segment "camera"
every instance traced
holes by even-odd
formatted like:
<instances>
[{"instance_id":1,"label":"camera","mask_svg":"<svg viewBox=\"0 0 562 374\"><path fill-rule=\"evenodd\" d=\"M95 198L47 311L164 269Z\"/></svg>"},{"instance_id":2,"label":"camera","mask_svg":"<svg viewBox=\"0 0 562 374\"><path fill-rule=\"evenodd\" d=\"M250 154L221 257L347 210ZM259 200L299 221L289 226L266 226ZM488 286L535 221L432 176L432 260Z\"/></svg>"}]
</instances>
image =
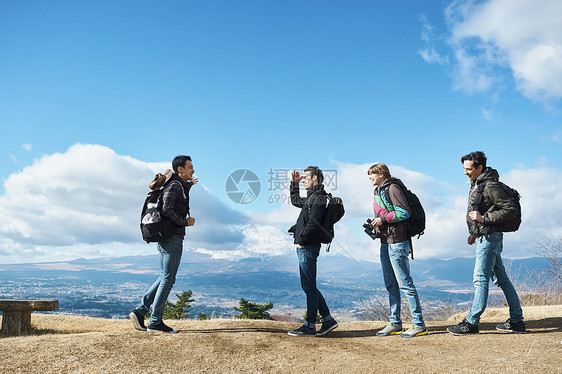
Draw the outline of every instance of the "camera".
<instances>
[{"instance_id":1,"label":"camera","mask_svg":"<svg viewBox=\"0 0 562 374\"><path fill-rule=\"evenodd\" d=\"M371 237L374 241L378 237L375 231L375 229L372 225L372 221L371 219L367 219L363 226L365 233Z\"/></svg>"}]
</instances>

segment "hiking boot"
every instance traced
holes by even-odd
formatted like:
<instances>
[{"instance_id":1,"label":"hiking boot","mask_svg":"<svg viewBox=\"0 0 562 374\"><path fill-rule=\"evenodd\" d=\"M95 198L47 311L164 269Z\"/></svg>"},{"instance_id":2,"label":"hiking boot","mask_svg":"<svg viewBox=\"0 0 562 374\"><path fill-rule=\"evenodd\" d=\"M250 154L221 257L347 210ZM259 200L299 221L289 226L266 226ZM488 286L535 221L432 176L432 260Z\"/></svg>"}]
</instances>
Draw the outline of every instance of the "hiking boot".
<instances>
[{"instance_id":1,"label":"hiking boot","mask_svg":"<svg viewBox=\"0 0 562 374\"><path fill-rule=\"evenodd\" d=\"M496 325L496 329L500 331L510 332L522 334L527 332L526 329L524 321L522 320L513 324L509 318L505 323Z\"/></svg>"},{"instance_id":2,"label":"hiking boot","mask_svg":"<svg viewBox=\"0 0 562 374\"><path fill-rule=\"evenodd\" d=\"M391 323L389 323L386 327L376 333L377 336L383 336L396 335L401 333L405 331L402 327L401 325L395 325Z\"/></svg>"},{"instance_id":3,"label":"hiking boot","mask_svg":"<svg viewBox=\"0 0 562 374\"><path fill-rule=\"evenodd\" d=\"M147 331L153 333L176 333L179 331L175 328L172 328L166 325L161 321L160 323L156 324L149 324L147 328Z\"/></svg>"},{"instance_id":4,"label":"hiking boot","mask_svg":"<svg viewBox=\"0 0 562 374\"><path fill-rule=\"evenodd\" d=\"M454 326L447 327L447 331L455 335L475 334L479 333L479 326L474 324L469 323L465 318L462 322Z\"/></svg>"},{"instance_id":5,"label":"hiking boot","mask_svg":"<svg viewBox=\"0 0 562 374\"><path fill-rule=\"evenodd\" d=\"M300 336L307 337L315 337L316 335L316 330L303 325L299 328L288 332L288 335L302 337Z\"/></svg>"},{"instance_id":6,"label":"hiking boot","mask_svg":"<svg viewBox=\"0 0 562 374\"><path fill-rule=\"evenodd\" d=\"M411 338L419 336L428 335L428 329L424 326L418 326L412 325L409 329L400 334L401 337L406 338Z\"/></svg>"},{"instance_id":7,"label":"hiking boot","mask_svg":"<svg viewBox=\"0 0 562 374\"><path fill-rule=\"evenodd\" d=\"M144 323L144 316L143 316L136 310L135 310L129 314L129 317L131 321L132 321L135 328L136 329L142 331L146 331L147 329Z\"/></svg>"},{"instance_id":8,"label":"hiking boot","mask_svg":"<svg viewBox=\"0 0 562 374\"><path fill-rule=\"evenodd\" d=\"M332 318L328 321L323 322L319 331L317 333L316 331L316 336L323 336L338 327L338 324L336 320Z\"/></svg>"}]
</instances>

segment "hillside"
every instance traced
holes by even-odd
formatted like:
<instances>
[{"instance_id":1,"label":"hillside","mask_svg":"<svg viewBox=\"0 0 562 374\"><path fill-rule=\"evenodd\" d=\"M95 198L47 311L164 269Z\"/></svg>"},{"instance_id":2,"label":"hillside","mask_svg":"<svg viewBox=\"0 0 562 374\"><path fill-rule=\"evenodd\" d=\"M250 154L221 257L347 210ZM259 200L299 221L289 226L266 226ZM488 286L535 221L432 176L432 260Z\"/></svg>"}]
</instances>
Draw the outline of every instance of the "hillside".
<instances>
[{"instance_id":1,"label":"hillside","mask_svg":"<svg viewBox=\"0 0 562 374\"><path fill-rule=\"evenodd\" d=\"M489 309L483 317L480 335L457 337L446 332L446 327L461 320L464 316L458 315L445 322L429 323L430 335L412 339L396 337L375 337L376 330L384 326L385 322L356 322L340 323L340 327L325 338L295 338L287 335L286 331L299 325L284 322L216 319L208 321L170 321L170 325L180 328L179 334L150 334L134 330L128 320L114 320L58 315L33 314L32 323L35 329L32 336L9 337L0 335L0 373L103 373L112 372L175 373L190 372L223 373L227 372L268 373L298 373L315 371L325 373L373 373L377 372L442 373L481 373L485 372L512 373L559 373L562 366L562 306L524 307L529 333L524 335L504 334L495 330L495 324L507 319L507 309Z\"/></svg>"}]
</instances>

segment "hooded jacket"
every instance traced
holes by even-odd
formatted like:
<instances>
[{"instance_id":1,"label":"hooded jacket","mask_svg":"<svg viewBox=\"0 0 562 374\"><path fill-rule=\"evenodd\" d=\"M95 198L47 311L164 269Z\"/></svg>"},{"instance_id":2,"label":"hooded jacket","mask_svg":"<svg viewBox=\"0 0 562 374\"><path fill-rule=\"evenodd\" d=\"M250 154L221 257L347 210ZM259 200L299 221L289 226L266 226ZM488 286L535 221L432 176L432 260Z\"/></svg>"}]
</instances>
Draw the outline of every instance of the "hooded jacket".
<instances>
[{"instance_id":1,"label":"hooded jacket","mask_svg":"<svg viewBox=\"0 0 562 374\"><path fill-rule=\"evenodd\" d=\"M401 180L394 178L389 178L375 188L373 205L375 218L380 217L383 224L376 229L382 244L393 244L409 240L410 238L407 232L406 220L411 216L410 208L407 200L401 188L405 188Z\"/></svg>"},{"instance_id":2,"label":"hooded jacket","mask_svg":"<svg viewBox=\"0 0 562 374\"><path fill-rule=\"evenodd\" d=\"M499 183L499 173L494 169L487 167L471 184L468 200L468 207L466 217L468 228L471 235L479 236L486 235L490 233L500 231L497 225L508 219L514 218L517 214L517 208L515 204L505 192ZM473 206L477 188L485 181L482 198L478 207ZM473 221L469 216L469 212L477 210L483 215L483 223Z\"/></svg>"},{"instance_id":3,"label":"hooded jacket","mask_svg":"<svg viewBox=\"0 0 562 374\"><path fill-rule=\"evenodd\" d=\"M320 230L321 223L326 209L326 193L323 184L314 185L311 189L307 190L307 198L300 197L299 186L299 182L291 182L290 192L292 205L302 209L296 223L291 229L294 235L294 243L303 246L321 247Z\"/></svg>"}]
</instances>

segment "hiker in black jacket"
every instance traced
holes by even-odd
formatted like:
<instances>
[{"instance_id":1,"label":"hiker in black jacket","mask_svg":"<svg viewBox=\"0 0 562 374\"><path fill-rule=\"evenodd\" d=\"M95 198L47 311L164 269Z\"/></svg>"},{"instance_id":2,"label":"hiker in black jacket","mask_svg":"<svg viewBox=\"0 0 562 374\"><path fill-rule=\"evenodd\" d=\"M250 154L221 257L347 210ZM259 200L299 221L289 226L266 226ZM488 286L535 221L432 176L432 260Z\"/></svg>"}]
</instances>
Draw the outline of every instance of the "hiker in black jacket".
<instances>
[{"instance_id":1,"label":"hiker in black jacket","mask_svg":"<svg viewBox=\"0 0 562 374\"><path fill-rule=\"evenodd\" d=\"M504 323L496 326L496 330L519 333L526 333L522 310L517 293L507 274L501 258L501 253L503 249L503 233L498 228L501 223L517 215L518 209L498 182L500 176L496 170L486 166L487 158L483 152L473 152L462 157L461 162L471 184L467 214L467 221L469 232L467 243L471 245L475 244L476 255L473 281L475 288L472 307L464 320L457 325L448 327L448 331L456 335L462 335L479 333L479 326L480 318L486 307L488 296L490 279L502 289L508 303L510 318ZM477 208L474 204L480 184L483 188L480 201Z\"/></svg>"},{"instance_id":2,"label":"hiker in black jacket","mask_svg":"<svg viewBox=\"0 0 562 374\"><path fill-rule=\"evenodd\" d=\"M297 171L293 171L290 191L292 204L301 209L297 222L290 230L294 235L294 239L298 256L301 285L306 295L307 303L307 317L302 327L287 333L292 336L322 336L335 329L338 325L336 321L331 315L322 293L316 287L317 261L321 245L320 233L322 220L326 207L327 199L323 184L323 173L318 167L310 166L304 170L304 177ZM301 179L308 193L306 198L300 197L299 184ZM320 330L316 331L315 325L317 313L320 313L322 324Z\"/></svg>"}]
</instances>

